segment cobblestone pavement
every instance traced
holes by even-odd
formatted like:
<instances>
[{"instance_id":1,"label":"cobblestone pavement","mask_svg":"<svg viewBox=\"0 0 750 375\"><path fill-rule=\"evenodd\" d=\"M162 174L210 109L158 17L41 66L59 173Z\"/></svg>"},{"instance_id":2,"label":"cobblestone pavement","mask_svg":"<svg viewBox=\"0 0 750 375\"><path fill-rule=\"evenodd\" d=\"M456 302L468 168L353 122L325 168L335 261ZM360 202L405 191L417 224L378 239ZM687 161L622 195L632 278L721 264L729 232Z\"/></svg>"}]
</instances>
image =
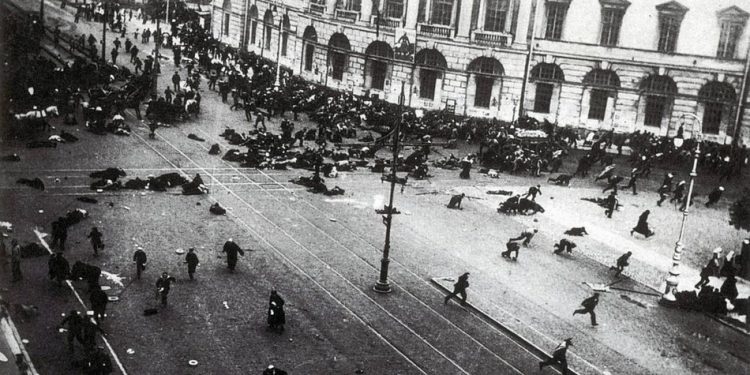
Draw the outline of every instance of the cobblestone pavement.
<instances>
[{"instance_id":1,"label":"cobblestone pavement","mask_svg":"<svg viewBox=\"0 0 750 375\"><path fill-rule=\"evenodd\" d=\"M547 212L533 216L502 216L493 211L501 199L484 193L496 187L519 192L544 180L504 175L498 180L474 174L471 180L459 180L457 171L432 170L433 178L412 183L395 201L402 214L394 217L390 277L395 293L383 296L370 291L379 271L384 228L372 205L387 196L388 184L377 183L379 177L361 169L328 181L347 190L343 198L312 195L286 181L307 172L242 169L206 152L211 143L219 143L225 152L229 147L219 135L227 125L238 130L250 128L242 113L229 111L215 92L207 91L203 82L203 110L198 119L157 131L157 140L147 140L148 130L129 113L125 114L134 131L131 137L97 136L74 127L82 141L52 149L25 150L19 143L2 144L3 153L19 152L22 162L4 165L0 173L2 220L14 222L18 238L33 241L32 227L49 228L49 223L67 210L79 207L89 210L90 218L70 230L68 260L83 260L125 277L123 288L108 282L119 301L111 303L103 326L118 357L130 374L177 373L221 374L259 372L270 363L296 374L354 373L359 368L370 374L497 374L537 372L537 357L477 313L442 303L443 292L429 281L470 271L469 302L547 351L563 338L574 337L575 345L570 353L571 365L580 373L642 374L647 373L747 373L749 338L701 314L656 307L657 297L620 291L605 294L597 310L601 326L591 329L587 318L569 315L592 290L582 282L605 283L614 280L606 269L624 251L633 250L636 256L621 287L649 293L660 286L679 226L679 213L671 207L655 208L655 187L632 198L623 192L624 209L608 221L599 207L578 198L599 195L591 181L574 180L572 189L544 185L540 202ZM62 313L77 306L73 295L47 281L45 257L24 260L25 281L13 286L5 276L0 282L9 301L41 306L40 316L16 322L41 373L72 373L62 335L54 331ZM129 178L176 171L190 176L200 172L212 193L199 197L165 193L124 191L98 194L88 189L90 171L114 166L126 169ZM702 243L701 250L686 251L686 282L695 283L694 270L706 261L712 244L735 248L741 234L715 229L726 222L726 203L715 210L699 208L691 217L685 243ZM288 327L282 336L265 330L265 305L271 289L278 290L287 302ZM151 317L141 316L144 309L156 306L152 285L162 270L178 277L168 307ZM507 262L498 255L507 239L530 225L541 229L529 248L522 249L518 263ZM578 240L573 256L553 256L551 247L568 227L585 225L592 235ZM220 256L221 244L230 237L249 250L236 273L228 273ZM629 229L648 206L657 235L648 240L629 237ZM201 260L195 281L188 280L183 259L174 249L195 247ZM85 237L92 224L101 227L107 246L100 257L94 258ZM143 280L133 280L132 252L141 245L150 256ZM13 183L18 177L41 177L48 188L42 193ZM460 192L479 199L465 200L462 211L444 209L450 194ZM50 22L72 21L72 15L47 2ZM65 26L62 32L77 33L101 30L83 22ZM175 69L170 61L162 61L161 91ZM207 206L217 201L228 209L228 216L210 216ZM74 199L83 195L96 197L100 202L93 206ZM206 139L206 143L187 139L189 132ZM197 369L188 367L188 359L200 361ZM278 118L270 120L271 128L278 127ZM296 126L310 125L304 118ZM76 286L85 295L85 285Z\"/></svg>"}]
</instances>

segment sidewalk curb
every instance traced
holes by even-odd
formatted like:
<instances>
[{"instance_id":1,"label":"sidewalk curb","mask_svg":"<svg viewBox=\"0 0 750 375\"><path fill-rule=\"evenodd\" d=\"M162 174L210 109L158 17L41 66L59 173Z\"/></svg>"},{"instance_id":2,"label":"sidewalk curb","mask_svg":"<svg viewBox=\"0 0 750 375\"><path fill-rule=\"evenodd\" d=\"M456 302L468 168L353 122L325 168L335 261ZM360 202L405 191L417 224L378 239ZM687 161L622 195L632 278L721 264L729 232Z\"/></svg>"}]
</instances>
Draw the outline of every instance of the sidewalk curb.
<instances>
[{"instance_id":1,"label":"sidewalk curb","mask_svg":"<svg viewBox=\"0 0 750 375\"><path fill-rule=\"evenodd\" d=\"M541 360L546 360L552 358L547 352L519 334L517 332L496 320L467 301L466 305L466 309L478 314L480 317L508 335L512 339L527 349ZM438 278L430 278L430 282L443 292L450 293L451 291L442 285L439 281L444 279L442 277ZM575 375L580 375L578 372L569 366L568 369L568 374Z\"/></svg>"},{"instance_id":2,"label":"sidewalk curb","mask_svg":"<svg viewBox=\"0 0 750 375\"><path fill-rule=\"evenodd\" d=\"M0 330L2 333L3 339L7 342L11 349L12 354L17 358L22 355L23 363L29 367L25 371L20 368L18 370L20 374L39 375L35 368L18 332L8 312L4 307L0 307Z\"/></svg>"}]
</instances>

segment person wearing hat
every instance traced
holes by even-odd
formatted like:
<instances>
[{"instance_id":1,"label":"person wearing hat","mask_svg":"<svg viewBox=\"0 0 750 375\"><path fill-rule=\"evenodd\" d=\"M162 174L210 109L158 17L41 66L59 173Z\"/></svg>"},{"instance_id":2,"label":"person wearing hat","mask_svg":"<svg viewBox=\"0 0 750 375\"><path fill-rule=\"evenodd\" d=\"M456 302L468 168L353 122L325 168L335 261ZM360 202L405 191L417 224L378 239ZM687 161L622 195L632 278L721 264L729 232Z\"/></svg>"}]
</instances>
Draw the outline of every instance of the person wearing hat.
<instances>
[{"instance_id":1,"label":"person wearing hat","mask_svg":"<svg viewBox=\"0 0 750 375\"><path fill-rule=\"evenodd\" d=\"M573 313L574 317L577 314L586 314L586 313L590 314L591 322L592 326L597 326L598 324L596 321L596 315L594 309L598 305L599 301L599 294L597 291L593 296L586 298L580 305L584 308L575 310Z\"/></svg>"},{"instance_id":2,"label":"person wearing hat","mask_svg":"<svg viewBox=\"0 0 750 375\"><path fill-rule=\"evenodd\" d=\"M540 371L547 366L560 364L562 374L565 375L568 373L567 365L567 361L566 354L569 347L573 345L572 338L566 339L557 346L553 352L551 358L545 361L539 361L539 367Z\"/></svg>"},{"instance_id":3,"label":"person wearing hat","mask_svg":"<svg viewBox=\"0 0 750 375\"><path fill-rule=\"evenodd\" d=\"M609 195L605 200L606 209L605 210L605 214L608 218L612 218L613 211L617 210L617 209L619 202L616 191L612 191Z\"/></svg>"},{"instance_id":4,"label":"person wearing hat","mask_svg":"<svg viewBox=\"0 0 750 375\"><path fill-rule=\"evenodd\" d=\"M444 300L444 304L447 304L450 299L460 294L461 296L461 305L465 307L467 297L466 290L469 286L468 278L470 274L468 271L460 276L454 286L453 292L447 295Z\"/></svg>"},{"instance_id":5,"label":"person wearing hat","mask_svg":"<svg viewBox=\"0 0 750 375\"><path fill-rule=\"evenodd\" d=\"M157 293L160 297L162 306L167 306L167 298L173 282L177 282L175 278L171 276L169 276L167 272L163 272L160 278L157 280L156 285Z\"/></svg>"},{"instance_id":6,"label":"person wearing hat","mask_svg":"<svg viewBox=\"0 0 750 375\"><path fill-rule=\"evenodd\" d=\"M684 191L685 193L686 182L685 180L681 180L675 187L672 199L671 197L669 203L679 203L683 201Z\"/></svg>"},{"instance_id":7,"label":"person wearing hat","mask_svg":"<svg viewBox=\"0 0 750 375\"><path fill-rule=\"evenodd\" d=\"M147 261L147 257L146 254L140 246L139 246L134 254L133 259L133 260L136 264L137 279L140 280L142 271L146 268L145 266Z\"/></svg>"},{"instance_id":8,"label":"person wearing hat","mask_svg":"<svg viewBox=\"0 0 750 375\"><path fill-rule=\"evenodd\" d=\"M77 310L71 310L63 320L58 324L57 329L60 330L63 326L67 324L67 335L68 347L71 354L74 352L74 339L78 338L80 342L81 340L82 328L84 319Z\"/></svg>"},{"instance_id":9,"label":"person wearing hat","mask_svg":"<svg viewBox=\"0 0 750 375\"><path fill-rule=\"evenodd\" d=\"M90 238L95 257L98 256L98 251L104 248L104 245L102 241L102 234L97 227L93 227L90 232L87 236L87 238Z\"/></svg>"},{"instance_id":10,"label":"person wearing hat","mask_svg":"<svg viewBox=\"0 0 750 375\"><path fill-rule=\"evenodd\" d=\"M667 192L670 192L672 189L672 182L674 175L670 172L671 173L666 173L665 175L662 183L661 186L665 186L665 184L667 188Z\"/></svg>"},{"instance_id":11,"label":"person wearing hat","mask_svg":"<svg viewBox=\"0 0 750 375\"><path fill-rule=\"evenodd\" d=\"M534 201L537 195L542 195L542 193L540 189L541 185L538 184L538 185L530 187L527 193L523 198L527 198L531 195L531 200Z\"/></svg>"},{"instance_id":12,"label":"person wearing hat","mask_svg":"<svg viewBox=\"0 0 750 375\"><path fill-rule=\"evenodd\" d=\"M632 188L633 195L637 195L636 187L636 183L640 173L639 172L638 168L634 168L631 170L629 183L625 186L622 188L625 189Z\"/></svg>"},{"instance_id":13,"label":"person wearing hat","mask_svg":"<svg viewBox=\"0 0 750 375\"><path fill-rule=\"evenodd\" d=\"M696 289L700 289L704 286L708 285L710 281L709 278L711 276L715 276L718 272L720 268L719 257L722 251L722 247L718 247L713 250L713 256L706 266L701 269L700 275L701 279L695 286Z\"/></svg>"},{"instance_id":14,"label":"person wearing hat","mask_svg":"<svg viewBox=\"0 0 750 375\"><path fill-rule=\"evenodd\" d=\"M270 295L269 302L269 306L267 314L267 322L269 326L269 329L278 331L280 333L284 331L285 320L284 303L285 303L282 297L279 296L277 292L273 290Z\"/></svg>"},{"instance_id":15,"label":"person wearing hat","mask_svg":"<svg viewBox=\"0 0 750 375\"><path fill-rule=\"evenodd\" d=\"M625 267L629 266L629 259L633 252L629 251L628 252L619 257L616 262L616 266L612 266L611 265L610 270L615 270L617 271L615 275L616 277L620 275L623 271Z\"/></svg>"},{"instance_id":16,"label":"person wearing hat","mask_svg":"<svg viewBox=\"0 0 750 375\"><path fill-rule=\"evenodd\" d=\"M199 260L197 256L194 251L196 249L192 248L189 248L188 252L185 259L185 263L187 264L188 268L188 272L190 280L194 280L194 274L196 270L197 265L199 264Z\"/></svg>"},{"instance_id":17,"label":"person wearing hat","mask_svg":"<svg viewBox=\"0 0 750 375\"><path fill-rule=\"evenodd\" d=\"M224 244L222 252L227 253L227 264L230 271L234 272L237 262L238 258L238 254L244 257L244 251L230 238Z\"/></svg>"},{"instance_id":18,"label":"person wearing hat","mask_svg":"<svg viewBox=\"0 0 750 375\"><path fill-rule=\"evenodd\" d=\"M263 371L262 375L287 375L287 372L283 370L276 368L272 365L269 365L267 369Z\"/></svg>"},{"instance_id":19,"label":"person wearing hat","mask_svg":"<svg viewBox=\"0 0 750 375\"><path fill-rule=\"evenodd\" d=\"M719 201L724 191L725 190L723 186L719 186L719 187L712 191L708 196L708 202L706 202L705 207L709 207Z\"/></svg>"}]
</instances>

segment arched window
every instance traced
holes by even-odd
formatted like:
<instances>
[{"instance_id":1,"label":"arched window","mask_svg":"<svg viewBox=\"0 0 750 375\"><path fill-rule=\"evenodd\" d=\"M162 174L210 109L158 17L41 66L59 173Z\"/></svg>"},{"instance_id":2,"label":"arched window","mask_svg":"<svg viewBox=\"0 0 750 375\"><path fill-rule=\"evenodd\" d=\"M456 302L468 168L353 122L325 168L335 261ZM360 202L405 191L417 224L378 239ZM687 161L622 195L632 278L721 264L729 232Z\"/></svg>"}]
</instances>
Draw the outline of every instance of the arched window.
<instances>
[{"instance_id":1,"label":"arched window","mask_svg":"<svg viewBox=\"0 0 750 375\"><path fill-rule=\"evenodd\" d=\"M705 84L699 91L699 101L703 106L704 111L702 124L703 126L702 132L710 134L718 134L722 120L736 102L736 92L732 86L725 82L713 81Z\"/></svg>"},{"instance_id":2,"label":"arched window","mask_svg":"<svg viewBox=\"0 0 750 375\"><path fill-rule=\"evenodd\" d=\"M254 46L256 42L258 17L258 10L256 6L252 5L249 12L249 16L251 20L250 33L250 44Z\"/></svg>"},{"instance_id":3,"label":"arched window","mask_svg":"<svg viewBox=\"0 0 750 375\"><path fill-rule=\"evenodd\" d=\"M272 33L274 22L272 10L268 9L265 13L263 23L264 21L264 37L265 35L264 43L264 47L266 50L270 50L271 46L272 37Z\"/></svg>"},{"instance_id":4,"label":"arched window","mask_svg":"<svg viewBox=\"0 0 750 375\"><path fill-rule=\"evenodd\" d=\"M317 32L313 26L307 26L304 31L303 35L304 51L304 70L308 71L312 71L313 67L314 56L315 50L315 45L317 42Z\"/></svg>"},{"instance_id":5,"label":"arched window","mask_svg":"<svg viewBox=\"0 0 750 375\"><path fill-rule=\"evenodd\" d=\"M670 106L677 91L677 87L672 78L666 75L649 75L640 83L640 89L645 96L644 125L660 127L667 110Z\"/></svg>"},{"instance_id":6,"label":"arched window","mask_svg":"<svg viewBox=\"0 0 750 375\"><path fill-rule=\"evenodd\" d=\"M290 29L290 23L289 18L287 15L283 15L282 22L281 46L281 55L283 56L287 56L288 33Z\"/></svg>"},{"instance_id":7,"label":"arched window","mask_svg":"<svg viewBox=\"0 0 750 375\"><path fill-rule=\"evenodd\" d=\"M342 33L334 33L329 40L328 45L328 51L329 63L331 67L331 74L334 80L343 80L343 75L346 70L348 55L349 50L350 52L350 44L348 38Z\"/></svg>"},{"instance_id":8,"label":"arched window","mask_svg":"<svg viewBox=\"0 0 750 375\"><path fill-rule=\"evenodd\" d=\"M533 111L539 113L550 113L550 109L555 86L565 80L563 71L557 64L549 63L539 63L531 70L530 75L531 81L536 83L536 87Z\"/></svg>"},{"instance_id":9,"label":"arched window","mask_svg":"<svg viewBox=\"0 0 750 375\"><path fill-rule=\"evenodd\" d=\"M495 58L482 56L475 59L469 64L467 69L469 73L474 74L474 77L476 86L474 102L474 107L480 107L489 108L492 98L492 92L496 79L500 77L504 74L504 69L501 63Z\"/></svg>"},{"instance_id":10,"label":"arched window","mask_svg":"<svg viewBox=\"0 0 750 375\"><path fill-rule=\"evenodd\" d=\"M435 49L423 49L418 52L415 57L415 62L419 69L420 92L419 94L421 98L433 100L435 99L435 92L437 80L442 78L442 72L448 67L445 59L441 53Z\"/></svg>"},{"instance_id":11,"label":"arched window","mask_svg":"<svg viewBox=\"0 0 750 375\"><path fill-rule=\"evenodd\" d=\"M366 67L366 75L369 75L370 79L370 87L379 90L383 90L385 86L385 81L387 77L389 65L388 62L393 59L394 53L392 48L388 43L381 41L373 41L367 48L365 52L367 58Z\"/></svg>"},{"instance_id":12,"label":"arched window","mask_svg":"<svg viewBox=\"0 0 750 375\"><path fill-rule=\"evenodd\" d=\"M588 86L592 87L590 93L588 119L603 120L605 119L607 103L609 98L614 97L620 86L620 80L617 74L613 70L593 69L586 74L583 80L584 86Z\"/></svg>"}]
</instances>

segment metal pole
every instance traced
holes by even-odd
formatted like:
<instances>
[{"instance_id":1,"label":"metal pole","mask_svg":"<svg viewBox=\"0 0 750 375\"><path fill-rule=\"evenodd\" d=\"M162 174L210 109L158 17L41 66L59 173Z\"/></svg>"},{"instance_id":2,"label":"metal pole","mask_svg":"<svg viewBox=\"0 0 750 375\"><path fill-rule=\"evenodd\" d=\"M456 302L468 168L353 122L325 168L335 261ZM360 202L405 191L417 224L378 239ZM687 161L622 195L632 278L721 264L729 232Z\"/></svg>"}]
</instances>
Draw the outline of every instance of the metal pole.
<instances>
[{"instance_id":1,"label":"metal pole","mask_svg":"<svg viewBox=\"0 0 750 375\"><path fill-rule=\"evenodd\" d=\"M280 71L281 63L280 59L281 55L282 31L283 27L283 17L284 16L280 17L278 40L277 47L277 58L276 62L277 64L274 88L278 92L280 85Z\"/></svg>"},{"instance_id":2,"label":"metal pole","mask_svg":"<svg viewBox=\"0 0 750 375\"><path fill-rule=\"evenodd\" d=\"M41 14L39 15L40 21L40 25L42 30L44 30L44 9L45 1L43 0L41 0L40 9L39 13Z\"/></svg>"},{"instance_id":3,"label":"metal pole","mask_svg":"<svg viewBox=\"0 0 750 375\"><path fill-rule=\"evenodd\" d=\"M684 211L680 228L679 236L675 246L672 261L672 266L669 271L669 275L666 280L666 288L661 300L663 304L670 304L676 301L675 293L679 282L681 258L682 252L684 248L682 241L684 234L686 222L689 213L694 185L695 178L697 177L697 166L700 153L700 135L696 136L695 129L695 121L690 136L695 138L697 142L695 151L692 169L690 176L690 183ZM702 130L702 123L694 114L689 114L699 125Z\"/></svg>"},{"instance_id":4,"label":"metal pole","mask_svg":"<svg viewBox=\"0 0 750 375\"><path fill-rule=\"evenodd\" d=\"M750 46L749 44L745 59L745 65L743 77L735 121L735 127L733 132L731 145L732 151L736 149L738 142L738 138L741 133L741 124L745 106L745 103L747 99L747 90L748 80L750 77ZM734 151L730 154L734 157Z\"/></svg>"},{"instance_id":5,"label":"metal pole","mask_svg":"<svg viewBox=\"0 0 750 375\"><path fill-rule=\"evenodd\" d=\"M106 35L107 13L107 8L108 3L104 1L103 7L104 11L102 23L102 62L106 64Z\"/></svg>"},{"instance_id":6,"label":"metal pole","mask_svg":"<svg viewBox=\"0 0 750 375\"><path fill-rule=\"evenodd\" d=\"M386 214L386 229L384 246L379 279L373 288L374 291L380 293L389 293L392 291L388 279L388 275L390 243L390 236L392 220L393 204L393 200L396 181L397 162L399 151L399 144L401 117L396 121L393 137L393 157L391 167L391 180L388 210ZM399 117L403 111L404 93L404 88L405 82L402 82L402 87L399 99Z\"/></svg>"},{"instance_id":7,"label":"metal pole","mask_svg":"<svg viewBox=\"0 0 750 375\"><path fill-rule=\"evenodd\" d=\"M531 20L532 26L529 46L528 51L525 62L524 74L522 84L518 115L518 118L522 117L524 110L524 104L526 93L526 89L528 81L529 75L530 62L534 52L535 35L536 23L537 3L535 0L532 4L533 8L533 11L531 15Z\"/></svg>"}]
</instances>

